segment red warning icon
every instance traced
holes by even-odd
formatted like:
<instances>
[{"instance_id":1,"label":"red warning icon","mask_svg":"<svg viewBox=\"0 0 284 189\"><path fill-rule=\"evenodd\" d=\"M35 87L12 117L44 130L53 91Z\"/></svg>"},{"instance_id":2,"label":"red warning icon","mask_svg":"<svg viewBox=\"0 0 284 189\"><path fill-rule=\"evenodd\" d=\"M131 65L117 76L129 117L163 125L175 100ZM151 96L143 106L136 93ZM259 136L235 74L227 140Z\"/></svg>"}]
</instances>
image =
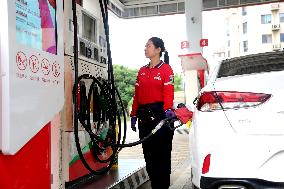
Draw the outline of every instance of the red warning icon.
<instances>
[{"instance_id":1,"label":"red warning icon","mask_svg":"<svg viewBox=\"0 0 284 189\"><path fill-rule=\"evenodd\" d=\"M26 56L23 52L19 51L16 56L16 62L17 66L19 69L20 70L25 70L27 66L27 60Z\"/></svg>"},{"instance_id":2,"label":"red warning icon","mask_svg":"<svg viewBox=\"0 0 284 189\"><path fill-rule=\"evenodd\" d=\"M33 73L37 73L40 67L38 58L34 55L32 55L29 59L29 66L31 70Z\"/></svg>"},{"instance_id":3,"label":"red warning icon","mask_svg":"<svg viewBox=\"0 0 284 189\"><path fill-rule=\"evenodd\" d=\"M44 75L48 75L50 73L51 67L51 66L49 62L45 57L41 62L41 68L42 72Z\"/></svg>"},{"instance_id":4,"label":"red warning icon","mask_svg":"<svg viewBox=\"0 0 284 189\"><path fill-rule=\"evenodd\" d=\"M55 77L59 77L60 73L60 65L58 63L54 62L52 66L52 72Z\"/></svg>"}]
</instances>

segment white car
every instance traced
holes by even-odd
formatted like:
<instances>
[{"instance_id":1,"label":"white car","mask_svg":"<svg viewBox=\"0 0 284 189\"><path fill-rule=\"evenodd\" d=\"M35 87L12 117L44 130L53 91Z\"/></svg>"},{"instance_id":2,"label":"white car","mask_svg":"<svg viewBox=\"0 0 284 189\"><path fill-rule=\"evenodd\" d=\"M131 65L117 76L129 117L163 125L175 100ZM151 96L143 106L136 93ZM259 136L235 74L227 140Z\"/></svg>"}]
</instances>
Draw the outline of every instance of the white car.
<instances>
[{"instance_id":1,"label":"white car","mask_svg":"<svg viewBox=\"0 0 284 189\"><path fill-rule=\"evenodd\" d=\"M201 90L197 100L190 129L190 152L192 172L192 178L193 188L212 189L245 189L284 188L284 52L269 52L230 59L222 61L216 68L209 79L207 85Z\"/></svg>"}]
</instances>

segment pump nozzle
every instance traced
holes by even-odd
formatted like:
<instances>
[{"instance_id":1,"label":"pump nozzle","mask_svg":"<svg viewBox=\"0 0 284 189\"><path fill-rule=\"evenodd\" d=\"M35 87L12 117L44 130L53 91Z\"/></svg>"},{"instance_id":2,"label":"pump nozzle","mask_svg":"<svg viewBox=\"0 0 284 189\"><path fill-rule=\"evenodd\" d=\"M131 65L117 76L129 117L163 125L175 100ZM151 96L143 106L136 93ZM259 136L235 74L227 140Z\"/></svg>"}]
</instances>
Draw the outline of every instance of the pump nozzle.
<instances>
[{"instance_id":1,"label":"pump nozzle","mask_svg":"<svg viewBox=\"0 0 284 189\"><path fill-rule=\"evenodd\" d=\"M177 109L174 110L177 117L183 124L185 124L192 119L193 112L188 109L184 104L180 103L179 105L178 103Z\"/></svg>"}]
</instances>

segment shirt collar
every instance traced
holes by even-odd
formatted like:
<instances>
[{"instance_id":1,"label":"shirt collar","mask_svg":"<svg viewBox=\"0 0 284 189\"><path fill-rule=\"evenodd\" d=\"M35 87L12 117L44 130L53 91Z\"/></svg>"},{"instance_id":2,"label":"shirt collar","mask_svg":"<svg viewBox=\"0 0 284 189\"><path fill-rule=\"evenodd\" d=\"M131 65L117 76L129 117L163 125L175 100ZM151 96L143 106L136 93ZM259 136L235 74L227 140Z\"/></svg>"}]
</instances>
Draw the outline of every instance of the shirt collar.
<instances>
[{"instance_id":1,"label":"shirt collar","mask_svg":"<svg viewBox=\"0 0 284 189\"><path fill-rule=\"evenodd\" d=\"M159 68L165 63L161 60L159 64L158 64L153 68ZM150 63L149 62L146 66L148 69L150 67Z\"/></svg>"}]
</instances>

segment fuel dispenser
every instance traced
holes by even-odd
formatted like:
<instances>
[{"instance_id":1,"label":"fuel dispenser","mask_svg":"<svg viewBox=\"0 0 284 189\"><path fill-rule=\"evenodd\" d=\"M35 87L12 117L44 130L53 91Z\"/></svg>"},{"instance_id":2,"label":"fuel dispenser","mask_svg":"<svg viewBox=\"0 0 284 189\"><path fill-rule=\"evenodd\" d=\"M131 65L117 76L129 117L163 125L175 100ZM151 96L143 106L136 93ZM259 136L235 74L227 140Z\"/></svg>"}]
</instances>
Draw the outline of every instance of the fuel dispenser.
<instances>
[{"instance_id":1,"label":"fuel dispenser","mask_svg":"<svg viewBox=\"0 0 284 189\"><path fill-rule=\"evenodd\" d=\"M86 163L91 166L92 170L97 171L101 170L108 166L109 162L100 162L94 158L93 153L96 153L93 148L93 143L90 137L80 122L92 122L92 128L93 132L99 135L105 135L108 129L109 124L105 118L96 116L98 115L90 104L88 96L92 82L90 78L84 77L75 87L75 67L77 67L78 76L86 75L107 80L108 78L108 71L106 42L106 38L99 1L85 1L81 4L76 4L76 13L78 28L74 28L73 24L74 20L72 3L68 0L64 0L65 10L64 14L65 18L65 34L66 38L65 43L65 66L66 64L65 75L65 98L63 126L63 146L69 146L62 154L64 162L63 161L65 180L67 183L71 183L77 179L79 179L84 176L88 175L90 171L86 169L80 158L85 158ZM107 148L97 154L100 158L105 159L112 155L112 148ZM78 58L78 62L75 64L74 41L74 33L77 33L78 47L77 45ZM76 92L78 104L77 107L80 114L80 119L74 120L75 112L74 114L75 107L74 102ZM94 88L92 96L92 103L97 101L96 99L99 95L99 91ZM77 147L79 141L82 152L78 152ZM78 131L74 130L74 125L78 122ZM77 139L74 132L77 132L78 137ZM101 121L98 123L98 119Z\"/></svg>"},{"instance_id":2,"label":"fuel dispenser","mask_svg":"<svg viewBox=\"0 0 284 189\"><path fill-rule=\"evenodd\" d=\"M55 127L51 127L52 121L62 108L64 101L64 59L63 38L57 36L63 36L63 15L63 5L60 1L48 0L1 0L1 5L0 10L2 14L0 20L1 25L0 36L0 60L1 64L0 68L1 74L0 80L1 84L0 103L1 107L0 112L0 178L1 176L0 188L33 188L33 186L48 185L50 188L51 180L50 173L53 168L49 162L51 158L50 146L52 135ZM33 179L37 176L37 180Z\"/></svg>"}]
</instances>

